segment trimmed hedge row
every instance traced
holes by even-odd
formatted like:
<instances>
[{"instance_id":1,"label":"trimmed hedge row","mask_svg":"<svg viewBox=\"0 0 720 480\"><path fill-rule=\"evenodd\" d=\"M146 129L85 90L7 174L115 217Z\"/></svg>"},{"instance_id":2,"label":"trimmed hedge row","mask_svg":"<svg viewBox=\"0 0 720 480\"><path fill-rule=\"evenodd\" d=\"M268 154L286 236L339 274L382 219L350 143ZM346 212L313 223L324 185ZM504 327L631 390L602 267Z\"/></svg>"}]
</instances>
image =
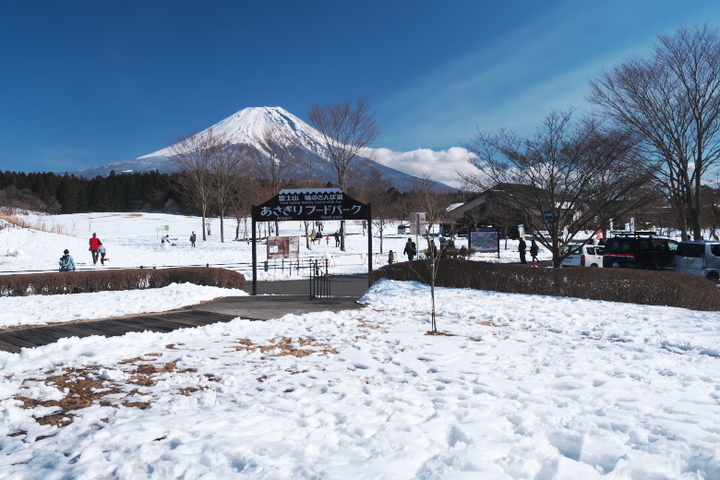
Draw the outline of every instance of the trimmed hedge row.
<instances>
[{"instance_id":1,"label":"trimmed hedge row","mask_svg":"<svg viewBox=\"0 0 720 480\"><path fill-rule=\"evenodd\" d=\"M671 306L704 311L720 311L720 292L714 283L702 277L673 272L625 269L579 268L540 269L508 264L489 263L454 259L440 260L435 284L440 287L467 288L513 293L574 297L578 298L650 305ZM430 284L429 260L419 260L388 265L371 272L371 283L384 278L396 280L412 280Z\"/></svg>"},{"instance_id":2,"label":"trimmed hedge row","mask_svg":"<svg viewBox=\"0 0 720 480\"><path fill-rule=\"evenodd\" d=\"M191 283L202 285L242 289L246 283L245 277L240 272L218 268L196 267L160 269L97 270L93 271L59 272L49 273L6 275L0 276L0 296L22 296L36 294L43 295L108 291L129 290L164 287L172 283Z\"/></svg>"}]
</instances>

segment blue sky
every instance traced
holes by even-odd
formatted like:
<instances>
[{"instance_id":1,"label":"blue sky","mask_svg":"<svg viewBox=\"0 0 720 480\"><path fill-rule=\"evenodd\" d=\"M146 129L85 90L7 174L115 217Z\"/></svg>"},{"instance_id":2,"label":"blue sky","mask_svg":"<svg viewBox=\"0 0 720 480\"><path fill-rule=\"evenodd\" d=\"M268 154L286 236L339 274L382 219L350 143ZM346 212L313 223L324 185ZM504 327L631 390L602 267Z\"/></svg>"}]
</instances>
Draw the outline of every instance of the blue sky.
<instances>
[{"instance_id":1,"label":"blue sky","mask_svg":"<svg viewBox=\"0 0 720 480\"><path fill-rule=\"evenodd\" d=\"M490 130L505 126L529 135L552 108L584 107L589 81L603 69L610 69L632 54L647 55L658 35L673 33L680 23L720 25L720 2L716 0L624 0L390 1L342 2L134 0L35 0L3 2L0 26L0 170L65 172L137 157L161 149L178 137L207 127L244 108L255 106L280 106L304 119L311 102L322 104L364 96L374 105L381 134L375 145L396 152L424 149L444 151L470 141L477 129ZM442 167L443 155L433 164L417 166L432 171ZM389 156L385 160L406 170L415 168Z\"/></svg>"}]
</instances>

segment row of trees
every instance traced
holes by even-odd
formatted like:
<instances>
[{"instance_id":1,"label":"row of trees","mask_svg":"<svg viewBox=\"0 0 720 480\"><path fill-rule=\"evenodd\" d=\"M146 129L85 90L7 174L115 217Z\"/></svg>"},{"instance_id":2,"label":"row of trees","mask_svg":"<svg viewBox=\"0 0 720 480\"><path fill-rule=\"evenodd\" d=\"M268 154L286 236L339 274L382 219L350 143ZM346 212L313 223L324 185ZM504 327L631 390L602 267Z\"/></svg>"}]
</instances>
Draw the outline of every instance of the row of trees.
<instances>
[{"instance_id":1,"label":"row of trees","mask_svg":"<svg viewBox=\"0 0 720 480\"><path fill-rule=\"evenodd\" d=\"M147 211L188 212L190 208L178 187L178 174L169 175L151 172L116 175L112 173L107 177L83 178L68 174L62 175L51 173L26 173L5 171L0 173L0 206L12 207L54 213L73 213L95 211Z\"/></svg>"},{"instance_id":2,"label":"row of trees","mask_svg":"<svg viewBox=\"0 0 720 480\"><path fill-rule=\"evenodd\" d=\"M17 208L50 213L119 212L147 211L184 214L201 216L201 209L185 191L192 181L182 173L166 174L155 172L112 175L91 179L48 173L38 173L0 172L0 207ZM382 178L378 173L372 173L366 183L349 188L349 194L365 203L373 203L374 231L383 234L394 219L407 219L412 211L423 208L426 189L423 181L418 180L415 190L399 192L389 180ZM232 195L233 200L223 214L235 220L235 239L239 238L241 226L249 214L249 205L261 203L269 199L268 192L277 191L285 187L303 187L316 185L297 184L292 181L273 184L267 180L261 180L245 174L231 177ZM461 199L461 193L438 193L434 203L438 208ZM220 217L220 211L215 202L214 190L207 196L206 216Z\"/></svg>"},{"instance_id":3,"label":"row of trees","mask_svg":"<svg viewBox=\"0 0 720 480\"><path fill-rule=\"evenodd\" d=\"M717 31L706 27L680 28L673 36L661 36L649 58L632 58L612 70L603 72L592 83L588 99L597 107L597 111L575 120L572 110L550 112L533 137L522 137L510 131L479 132L467 147L472 153L471 163L477 167L476 174L463 176L469 187L481 191L501 183L506 193L505 201L529 225L533 226L541 242L552 251L556 267L561 263L564 246L589 225L605 229L611 222L654 201L660 193L671 206L683 238L701 238L704 214L708 211L706 182L710 182L720 156L720 40Z\"/></svg>"}]
</instances>

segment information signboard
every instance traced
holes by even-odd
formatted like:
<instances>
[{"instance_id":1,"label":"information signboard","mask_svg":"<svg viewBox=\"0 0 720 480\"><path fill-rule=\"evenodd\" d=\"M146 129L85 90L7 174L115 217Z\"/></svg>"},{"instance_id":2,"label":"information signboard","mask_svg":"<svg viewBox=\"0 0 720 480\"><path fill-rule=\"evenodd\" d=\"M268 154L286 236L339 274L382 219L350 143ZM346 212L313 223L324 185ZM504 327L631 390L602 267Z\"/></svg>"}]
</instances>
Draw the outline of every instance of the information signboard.
<instances>
[{"instance_id":1,"label":"information signboard","mask_svg":"<svg viewBox=\"0 0 720 480\"><path fill-rule=\"evenodd\" d=\"M339 189L320 188L305 190L284 190L274 197L261 205L253 207L252 217L256 221L312 221L335 220L366 220L368 216L367 204L361 203L348 196Z\"/></svg>"},{"instance_id":2,"label":"information signboard","mask_svg":"<svg viewBox=\"0 0 720 480\"><path fill-rule=\"evenodd\" d=\"M298 236L275 236L273 237L268 237L267 244L267 257L269 260L276 259L295 259L299 258L300 244Z\"/></svg>"},{"instance_id":3,"label":"information signboard","mask_svg":"<svg viewBox=\"0 0 720 480\"><path fill-rule=\"evenodd\" d=\"M497 231L476 231L474 232L470 232L470 248L471 248L478 252L499 252L499 236Z\"/></svg>"}]
</instances>

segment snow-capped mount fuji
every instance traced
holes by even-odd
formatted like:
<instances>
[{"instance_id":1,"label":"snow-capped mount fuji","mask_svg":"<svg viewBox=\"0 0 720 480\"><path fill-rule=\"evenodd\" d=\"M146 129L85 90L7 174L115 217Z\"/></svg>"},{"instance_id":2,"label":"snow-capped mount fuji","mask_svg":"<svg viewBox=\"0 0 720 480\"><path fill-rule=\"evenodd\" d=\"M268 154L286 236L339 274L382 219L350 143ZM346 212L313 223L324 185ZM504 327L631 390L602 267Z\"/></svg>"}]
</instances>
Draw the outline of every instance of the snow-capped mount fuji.
<instances>
[{"instance_id":1,"label":"snow-capped mount fuji","mask_svg":"<svg viewBox=\"0 0 720 480\"><path fill-rule=\"evenodd\" d=\"M304 161L298 172L299 176L309 177L311 172L313 178L324 183L332 182L336 179L328 160L328 155L321 134L305 122L281 107L248 107L195 135L202 136L211 131L213 136L219 140L239 147L245 145L262 149L260 140L267 130L271 130L287 138L291 138L294 145L293 153ZM163 173L169 173L177 170L170 157L178 153L178 145L172 145L134 160L110 163L76 172L80 176L91 178L99 175L106 176L113 172L118 173L141 172L158 170ZM363 168L376 170L383 178L388 180L400 191L410 190L418 178L373 161L369 159ZM440 190L452 188L439 183Z\"/></svg>"},{"instance_id":2,"label":"snow-capped mount fuji","mask_svg":"<svg viewBox=\"0 0 720 480\"><path fill-rule=\"evenodd\" d=\"M267 130L273 130L293 140L298 148L302 148L323 156L326 151L323 145L322 136L312 127L294 115L280 107L249 107L238 112L197 134L201 136L211 131L213 136L222 142L237 145L247 144L257 148L262 148L259 141ZM138 158L169 157L178 151L176 146L170 146L155 152Z\"/></svg>"}]
</instances>

